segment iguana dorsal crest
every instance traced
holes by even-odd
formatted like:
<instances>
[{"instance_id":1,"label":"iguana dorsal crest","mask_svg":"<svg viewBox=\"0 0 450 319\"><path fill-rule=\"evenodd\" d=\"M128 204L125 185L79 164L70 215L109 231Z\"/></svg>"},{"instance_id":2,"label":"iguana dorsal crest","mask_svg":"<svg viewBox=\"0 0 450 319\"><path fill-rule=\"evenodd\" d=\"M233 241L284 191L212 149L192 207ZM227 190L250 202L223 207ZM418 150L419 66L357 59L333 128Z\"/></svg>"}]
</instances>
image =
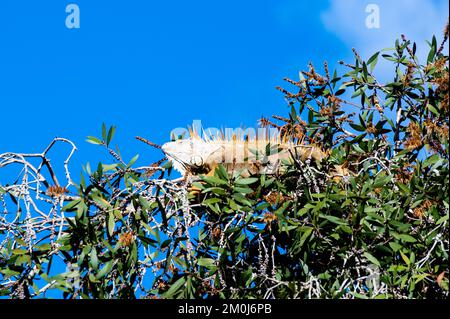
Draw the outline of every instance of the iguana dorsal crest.
<instances>
[{"instance_id":1,"label":"iguana dorsal crest","mask_svg":"<svg viewBox=\"0 0 450 319\"><path fill-rule=\"evenodd\" d=\"M168 160L172 162L173 168L184 176L188 174L195 175L210 173L220 164L224 165L228 173L238 170L246 171L245 175L262 174L275 174L279 172L280 165L283 160L289 160L293 154L304 161L307 157L320 161L326 154L318 148L311 145L298 145L276 134L268 137L257 137L251 138L235 135L226 138L224 133L214 135L204 133L202 137L195 131L191 130L188 138L178 140L166 143L162 147L163 152L167 155Z\"/></svg>"}]
</instances>

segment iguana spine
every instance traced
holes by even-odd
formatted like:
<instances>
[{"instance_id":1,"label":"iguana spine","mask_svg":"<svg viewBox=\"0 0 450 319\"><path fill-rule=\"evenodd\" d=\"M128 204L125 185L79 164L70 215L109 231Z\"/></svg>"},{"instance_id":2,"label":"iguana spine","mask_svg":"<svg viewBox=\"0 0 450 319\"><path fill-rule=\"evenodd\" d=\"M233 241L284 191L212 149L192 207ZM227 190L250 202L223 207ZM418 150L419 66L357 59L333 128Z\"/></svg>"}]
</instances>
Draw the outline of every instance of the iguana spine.
<instances>
[{"instance_id":1,"label":"iguana spine","mask_svg":"<svg viewBox=\"0 0 450 319\"><path fill-rule=\"evenodd\" d=\"M295 159L320 161L328 155L316 145L303 145L294 142L278 133L246 136L241 132L227 137L223 131L215 134L203 131L202 137L198 131L190 129L188 138L181 139L163 144L161 148L166 155L168 160L172 162L173 168L185 176L191 175L195 176L200 174L211 175L219 164L223 165L228 173L232 174L238 171L242 177L258 174L278 174L283 170L284 164Z\"/></svg>"}]
</instances>

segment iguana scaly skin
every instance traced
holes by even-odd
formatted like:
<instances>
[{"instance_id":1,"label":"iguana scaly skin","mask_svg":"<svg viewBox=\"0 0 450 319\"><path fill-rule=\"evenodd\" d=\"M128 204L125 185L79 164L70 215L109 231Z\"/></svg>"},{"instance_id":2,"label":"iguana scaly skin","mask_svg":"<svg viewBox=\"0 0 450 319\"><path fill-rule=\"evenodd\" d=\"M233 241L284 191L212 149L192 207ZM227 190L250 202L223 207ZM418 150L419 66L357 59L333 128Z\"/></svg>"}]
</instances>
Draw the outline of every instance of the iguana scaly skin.
<instances>
[{"instance_id":1,"label":"iguana scaly skin","mask_svg":"<svg viewBox=\"0 0 450 319\"><path fill-rule=\"evenodd\" d=\"M286 163L292 162L295 158L304 161L309 159L320 162L327 154L319 148L313 145L299 145L285 139L277 135L267 138L244 138L234 135L230 139L223 136L212 136L206 133L202 139L196 131L190 131L190 136L188 138L166 143L161 146L169 161L171 161L174 168L184 176L213 175L216 167L221 163L224 167L229 175L233 174L237 171L243 177L258 174L281 174Z\"/></svg>"}]
</instances>

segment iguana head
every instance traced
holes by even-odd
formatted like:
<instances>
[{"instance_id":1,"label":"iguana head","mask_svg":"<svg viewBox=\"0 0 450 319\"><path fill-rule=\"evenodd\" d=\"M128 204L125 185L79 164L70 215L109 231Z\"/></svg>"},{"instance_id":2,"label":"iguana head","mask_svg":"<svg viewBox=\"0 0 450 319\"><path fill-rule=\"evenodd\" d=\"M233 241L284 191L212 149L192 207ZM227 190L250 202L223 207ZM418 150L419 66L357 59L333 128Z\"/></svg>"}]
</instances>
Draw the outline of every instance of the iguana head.
<instances>
[{"instance_id":1,"label":"iguana head","mask_svg":"<svg viewBox=\"0 0 450 319\"><path fill-rule=\"evenodd\" d=\"M191 172L197 170L203 166L210 155L217 150L217 147L201 139L191 137L191 138L174 141L163 144L161 148L166 155L169 161L171 161L174 168L184 176L187 172Z\"/></svg>"}]
</instances>

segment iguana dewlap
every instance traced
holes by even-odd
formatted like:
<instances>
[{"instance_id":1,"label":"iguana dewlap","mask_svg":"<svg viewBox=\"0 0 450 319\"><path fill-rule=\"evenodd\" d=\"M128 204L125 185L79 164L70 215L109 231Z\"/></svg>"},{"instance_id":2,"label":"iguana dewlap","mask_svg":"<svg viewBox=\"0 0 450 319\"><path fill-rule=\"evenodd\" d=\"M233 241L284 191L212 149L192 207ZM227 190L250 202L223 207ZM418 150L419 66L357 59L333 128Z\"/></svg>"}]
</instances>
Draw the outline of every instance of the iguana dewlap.
<instances>
[{"instance_id":1,"label":"iguana dewlap","mask_svg":"<svg viewBox=\"0 0 450 319\"><path fill-rule=\"evenodd\" d=\"M283 161L291 162L294 156L303 161L309 158L313 160L320 161L325 157L325 153L317 147L310 145L297 145L291 142L283 140L279 138L246 140L237 138L234 135L232 139L206 137L202 139L199 135L194 133L188 138L166 143L161 146L169 161L171 161L174 169L179 172L185 177L189 175L194 176L203 174L208 175L212 175L216 167L221 163L229 174L239 171L242 177L258 174L276 174L281 173L283 166Z\"/></svg>"}]
</instances>

